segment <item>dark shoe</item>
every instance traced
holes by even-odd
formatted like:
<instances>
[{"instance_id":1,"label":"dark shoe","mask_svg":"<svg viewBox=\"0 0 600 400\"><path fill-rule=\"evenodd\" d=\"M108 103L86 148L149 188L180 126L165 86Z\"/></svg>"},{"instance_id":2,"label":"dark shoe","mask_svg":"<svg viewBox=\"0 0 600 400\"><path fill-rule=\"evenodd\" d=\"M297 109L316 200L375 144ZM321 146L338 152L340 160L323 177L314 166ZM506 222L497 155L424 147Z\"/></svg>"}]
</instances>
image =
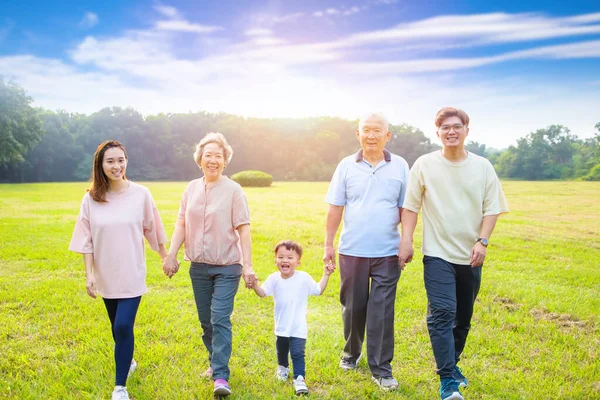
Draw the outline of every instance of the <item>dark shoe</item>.
<instances>
[{"instance_id":1,"label":"dark shoe","mask_svg":"<svg viewBox=\"0 0 600 400\"><path fill-rule=\"evenodd\" d=\"M445 378L441 380L440 394L441 400L464 400L460 392L459 387L459 383L455 379L451 378Z\"/></svg>"},{"instance_id":2,"label":"dark shoe","mask_svg":"<svg viewBox=\"0 0 600 400\"><path fill-rule=\"evenodd\" d=\"M462 372L458 366L455 366L455 370L453 373L453 378L458 382L459 386L459 388L462 387L467 387L468 385L468 381L466 377L462 374Z\"/></svg>"}]
</instances>

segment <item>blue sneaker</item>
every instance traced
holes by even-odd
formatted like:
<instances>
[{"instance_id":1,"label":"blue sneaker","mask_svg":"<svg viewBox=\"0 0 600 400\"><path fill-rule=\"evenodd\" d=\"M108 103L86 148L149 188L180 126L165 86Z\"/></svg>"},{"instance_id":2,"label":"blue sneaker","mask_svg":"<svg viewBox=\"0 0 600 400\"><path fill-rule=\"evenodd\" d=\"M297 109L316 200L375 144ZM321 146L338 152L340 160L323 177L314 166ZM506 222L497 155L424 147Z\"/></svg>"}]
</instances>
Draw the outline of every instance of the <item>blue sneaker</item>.
<instances>
[{"instance_id":1,"label":"blue sneaker","mask_svg":"<svg viewBox=\"0 0 600 400\"><path fill-rule=\"evenodd\" d=\"M459 383L455 379L451 378L445 378L441 380L440 394L441 400L464 400L460 392L459 387Z\"/></svg>"},{"instance_id":2,"label":"blue sneaker","mask_svg":"<svg viewBox=\"0 0 600 400\"><path fill-rule=\"evenodd\" d=\"M455 369L453 373L453 378L458 382L459 386L459 388L461 387L465 387L465 389L468 385L468 381L466 377L462 374L462 372L458 366L455 366Z\"/></svg>"}]
</instances>

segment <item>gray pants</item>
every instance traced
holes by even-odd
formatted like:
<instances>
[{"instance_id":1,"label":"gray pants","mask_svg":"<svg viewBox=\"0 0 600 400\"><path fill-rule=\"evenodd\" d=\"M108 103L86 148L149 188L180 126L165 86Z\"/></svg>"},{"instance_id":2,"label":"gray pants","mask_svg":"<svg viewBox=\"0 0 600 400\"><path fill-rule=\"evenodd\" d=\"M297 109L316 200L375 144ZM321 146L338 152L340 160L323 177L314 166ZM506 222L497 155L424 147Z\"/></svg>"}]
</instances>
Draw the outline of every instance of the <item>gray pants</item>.
<instances>
[{"instance_id":1,"label":"gray pants","mask_svg":"<svg viewBox=\"0 0 600 400\"><path fill-rule=\"evenodd\" d=\"M478 267L474 268L469 265L454 264L437 257L424 256L424 279L428 302L428 312L427 321L429 334L437 366L437 372L441 379L451 377L461 354L464 349L469 331L475 301L480 287L482 268Z\"/></svg>"},{"instance_id":2,"label":"gray pants","mask_svg":"<svg viewBox=\"0 0 600 400\"><path fill-rule=\"evenodd\" d=\"M344 328L344 335L346 342L344 349L344 357L355 359L361 354L366 324L368 362L372 374L377 377L388 377L392 376L391 362L394 354L394 308L397 284L401 271L399 267L397 255L379 258L367 258L350 256L339 254L339 264L341 281L340 298Z\"/></svg>"},{"instance_id":3,"label":"gray pants","mask_svg":"<svg viewBox=\"0 0 600 400\"><path fill-rule=\"evenodd\" d=\"M233 310L235 296L238 290L242 267L238 264L225 266L221 266L191 262L190 274L198 315L203 331L202 339L208 351L210 364L213 369L213 380L222 379L228 380L230 373L228 365L232 350L232 326L230 317Z\"/></svg>"}]
</instances>

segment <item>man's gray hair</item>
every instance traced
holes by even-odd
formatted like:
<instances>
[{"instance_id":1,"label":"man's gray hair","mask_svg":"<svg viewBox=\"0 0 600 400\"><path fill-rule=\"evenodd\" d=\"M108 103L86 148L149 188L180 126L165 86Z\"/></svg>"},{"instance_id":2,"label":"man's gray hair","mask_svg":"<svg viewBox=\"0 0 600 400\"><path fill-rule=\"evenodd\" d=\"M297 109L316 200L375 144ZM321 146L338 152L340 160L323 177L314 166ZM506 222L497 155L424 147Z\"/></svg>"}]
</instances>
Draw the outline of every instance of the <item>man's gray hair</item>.
<instances>
[{"instance_id":1,"label":"man's gray hair","mask_svg":"<svg viewBox=\"0 0 600 400\"><path fill-rule=\"evenodd\" d=\"M361 128L366 121L372 118L376 118L384 122L384 126L386 131L390 130L389 129L389 123L387 118L383 113L379 112L371 112L367 114L360 118L359 123L359 129Z\"/></svg>"},{"instance_id":2,"label":"man's gray hair","mask_svg":"<svg viewBox=\"0 0 600 400\"><path fill-rule=\"evenodd\" d=\"M215 143L221 147L223 151L224 158L226 165L230 163L233 153L232 149L225 138L221 133L215 132L210 132L204 136L200 142L196 145L196 149L194 153L194 158L197 164L200 165L204 148L207 144L211 143Z\"/></svg>"}]
</instances>

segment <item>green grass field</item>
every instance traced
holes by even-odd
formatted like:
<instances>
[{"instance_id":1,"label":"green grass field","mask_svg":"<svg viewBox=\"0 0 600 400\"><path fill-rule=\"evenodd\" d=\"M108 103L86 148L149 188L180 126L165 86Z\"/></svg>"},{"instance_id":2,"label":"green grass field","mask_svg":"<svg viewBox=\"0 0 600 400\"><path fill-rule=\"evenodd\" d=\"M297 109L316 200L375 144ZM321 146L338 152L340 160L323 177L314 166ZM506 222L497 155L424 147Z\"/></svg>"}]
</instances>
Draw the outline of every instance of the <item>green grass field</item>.
<instances>
[{"instance_id":1,"label":"green grass field","mask_svg":"<svg viewBox=\"0 0 600 400\"><path fill-rule=\"evenodd\" d=\"M512 212L499 220L489 249L472 328L461 365L471 384L463 393L466 399L600 399L600 184L584 182L504 182L504 188ZM113 387L112 337L102 301L86 296L82 256L66 251L86 183L54 184L0 185L0 399L108 399ZM307 346L307 382L313 399L437 399L438 381L425 323L426 302L420 254L415 254L415 261L407 266L400 279L396 304L396 342L393 368L402 388L392 394L379 391L371 381L366 360L361 360L358 371L346 373L337 368L343 345L338 272L333 275L326 293L309 301L309 336ZM151 291L143 297L136 325L136 358L139 368L127 384L133 399L211 399L212 383L199 377L208 365L186 266L170 281L162 273L156 253L148 252L148 283ZM298 240L306 248L302 267L317 280L321 275L326 183L276 183L270 188L246 189L252 216L253 260L258 276L264 280L275 268L271 247L282 238ZM271 298L259 299L253 292L240 286L233 317L234 341L231 363L233 399L294 399L291 383L283 384L275 380L276 359ZM154 196L170 237L184 183L147 183ZM415 237L417 252L420 247L420 225Z\"/></svg>"}]
</instances>

